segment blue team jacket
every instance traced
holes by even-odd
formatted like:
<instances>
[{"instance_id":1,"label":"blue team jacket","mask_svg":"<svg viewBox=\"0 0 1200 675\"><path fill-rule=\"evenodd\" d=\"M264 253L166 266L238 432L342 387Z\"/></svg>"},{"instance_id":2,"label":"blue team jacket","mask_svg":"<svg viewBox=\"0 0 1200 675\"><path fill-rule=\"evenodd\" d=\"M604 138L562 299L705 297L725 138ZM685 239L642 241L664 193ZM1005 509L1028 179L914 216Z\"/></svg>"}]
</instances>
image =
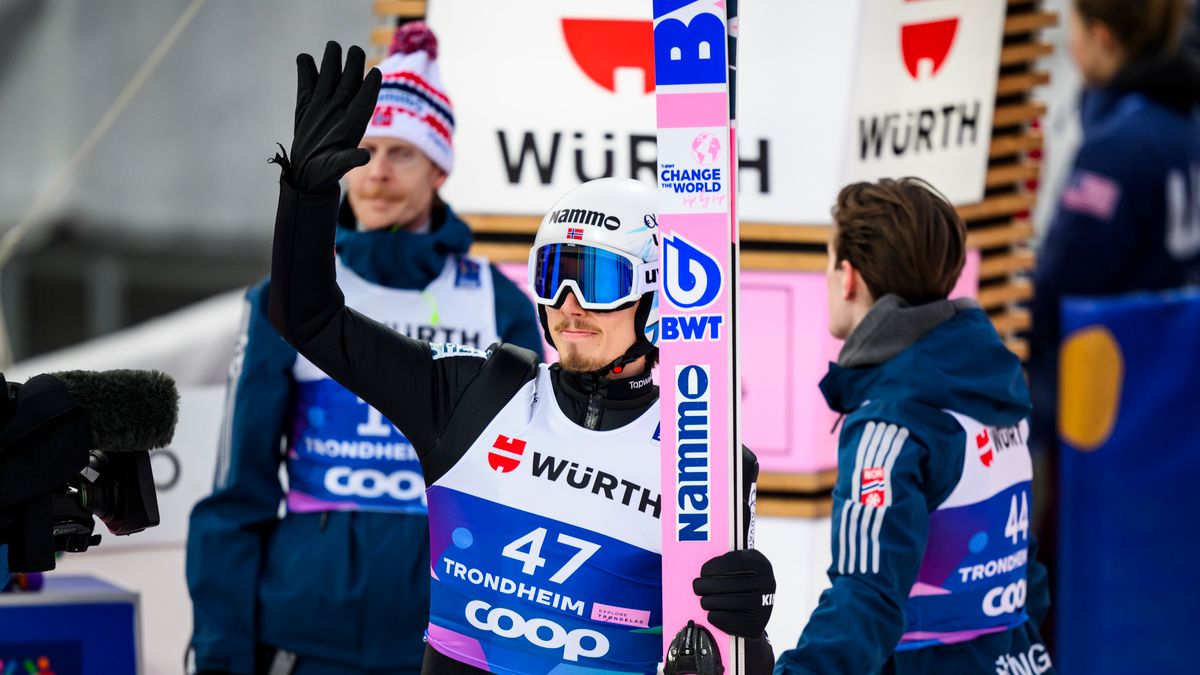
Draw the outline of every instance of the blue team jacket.
<instances>
[{"instance_id":1,"label":"blue team jacket","mask_svg":"<svg viewBox=\"0 0 1200 675\"><path fill-rule=\"evenodd\" d=\"M1056 437L1057 371L1061 299L1065 296L1110 296L1136 291L1155 291L1200 284L1200 64L1194 51L1186 49L1168 60L1132 63L1106 87L1085 91L1080 104L1083 140L1038 255L1032 313L1030 380L1034 406L1033 436L1039 447L1047 447Z\"/></svg>"},{"instance_id":2,"label":"blue team jacket","mask_svg":"<svg viewBox=\"0 0 1200 675\"><path fill-rule=\"evenodd\" d=\"M956 305L952 315L881 363L856 367L833 365L820 386L831 409L845 414L838 450L839 477L834 492L832 532L833 562L828 572L833 586L824 592L796 647L784 653L776 664L776 675L814 675L886 673L1005 673L1011 661L1039 673L1052 671L1036 630L1050 603L1044 567L1035 562L1031 545L1025 608L1031 619L1012 629L953 644L893 653L906 627L905 608L925 555L932 512L946 500L964 472L966 438L962 429L945 410L954 410L990 426L1011 426L1030 416L1030 406L1020 362L1003 345L983 310ZM874 533L856 553L878 563L839 570L841 520L847 503L859 501L853 492L855 461L864 435L882 423L902 430L887 481L892 500ZM884 325L877 334L895 334L894 327Z\"/></svg>"},{"instance_id":3,"label":"blue team jacket","mask_svg":"<svg viewBox=\"0 0 1200 675\"><path fill-rule=\"evenodd\" d=\"M242 334L231 370L222 437L228 440L218 458L213 494L197 504L191 514L187 550L187 580L194 607L193 645L197 669L252 674L256 644L265 644L341 665L376 672L419 673L423 650L422 636L428 619L429 567L426 516L369 512L342 512L278 515L284 494L279 478L282 438L288 428L295 350L284 342L268 321L266 280L249 290ZM473 238L468 226L446 207L442 223L429 234L383 231L359 232L349 227L338 228L337 247L341 261L366 280L394 288L422 289L442 271L447 255L467 252ZM501 340L541 352L541 329L531 302L499 271L493 270L497 327ZM351 225L354 217L343 207L342 225Z\"/></svg>"}]
</instances>

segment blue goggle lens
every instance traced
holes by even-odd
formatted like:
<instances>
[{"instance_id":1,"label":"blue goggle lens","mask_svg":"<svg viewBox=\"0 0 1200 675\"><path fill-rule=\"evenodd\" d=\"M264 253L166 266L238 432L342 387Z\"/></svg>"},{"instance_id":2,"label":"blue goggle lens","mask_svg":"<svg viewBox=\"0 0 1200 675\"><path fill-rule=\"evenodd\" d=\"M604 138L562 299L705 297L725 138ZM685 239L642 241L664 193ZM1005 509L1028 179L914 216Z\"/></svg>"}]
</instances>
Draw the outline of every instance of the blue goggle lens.
<instances>
[{"instance_id":1,"label":"blue goggle lens","mask_svg":"<svg viewBox=\"0 0 1200 675\"><path fill-rule=\"evenodd\" d=\"M634 285L634 265L629 259L607 250L572 244L557 243L547 245L538 250L535 261L533 290L538 297L546 301L561 300L558 296L565 282L574 281L583 297L579 298L581 304L603 305L616 302L629 297L632 293Z\"/></svg>"}]
</instances>

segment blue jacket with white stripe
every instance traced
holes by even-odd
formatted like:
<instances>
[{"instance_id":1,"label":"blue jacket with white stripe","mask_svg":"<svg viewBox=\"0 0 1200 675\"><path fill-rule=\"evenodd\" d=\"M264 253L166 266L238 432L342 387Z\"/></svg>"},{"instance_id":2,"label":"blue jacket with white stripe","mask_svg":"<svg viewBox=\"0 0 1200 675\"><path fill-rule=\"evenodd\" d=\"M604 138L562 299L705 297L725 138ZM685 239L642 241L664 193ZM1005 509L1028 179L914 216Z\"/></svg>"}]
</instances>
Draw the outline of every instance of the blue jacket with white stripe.
<instances>
[{"instance_id":1,"label":"blue jacket with white stripe","mask_svg":"<svg viewBox=\"0 0 1200 675\"><path fill-rule=\"evenodd\" d=\"M325 663L376 673L416 673L420 670L428 611L429 577L427 516L360 511L279 514L284 491L280 481L281 441L289 430L291 405L296 390L292 369L298 354L272 327L267 314L268 280L248 290L242 333L231 369L226 413L213 493L198 503L191 514L187 548L187 580L193 603L193 642L196 670L252 674L261 645L286 649ZM423 289L443 270L447 255L465 254L473 241L469 227L447 207L434 212L435 229L427 235L398 231L356 231L353 213L344 204L336 243L341 262L369 282L397 289ZM531 302L513 283L493 268L496 327L501 339L541 353L541 329Z\"/></svg>"},{"instance_id":2,"label":"blue jacket with white stripe","mask_svg":"<svg viewBox=\"0 0 1200 675\"><path fill-rule=\"evenodd\" d=\"M1019 360L1005 348L984 312L971 300L941 301L913 307L891 294L879 300L851 336L820 386L831 408L846 415L839 443L839 475L833 496L831 588L826 590L795 648L784 653L776 665L776 674L966 673L1052 672L1053 668L1036 628L1050 603L1044 568L1034 561L1028 519L1031 466L1027 445L1030 404Z\"/></svg>"}]
</instances>

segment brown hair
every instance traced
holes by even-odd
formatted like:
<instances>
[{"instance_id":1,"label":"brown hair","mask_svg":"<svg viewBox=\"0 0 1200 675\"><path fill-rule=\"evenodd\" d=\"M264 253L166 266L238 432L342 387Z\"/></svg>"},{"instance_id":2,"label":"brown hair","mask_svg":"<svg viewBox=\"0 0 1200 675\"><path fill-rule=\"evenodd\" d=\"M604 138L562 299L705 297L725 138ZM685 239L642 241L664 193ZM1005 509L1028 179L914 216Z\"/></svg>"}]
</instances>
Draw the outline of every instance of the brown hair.
<instances>
[{"instance_id":1,"label":"brown hair","mask_svg":"<svg viewBox=\"0 0 1200 675\"><path fill-rule=\"evenodd\" d=\"M1109 27L1131 59L1169 53L1178 48L1187 20L1190 0L1074 0L1074 8L1087 23L1098 21Z\"/></svg>"},{"instance_id":2,"label":"brown hair","mask_svg":"<svg viewBox=\"0 0 1200 675\"><path fill-rule=\"evenodd\" d=\"M835 264L847 260L859 271L873 297L877 299L889 294L898 295L910 304L917 305L946 298L954 286L964 265L966 229L964 223L944 196L923 180L909 177L897 180L883 179L876 183L861 182L849 185L841 190L832 213L836 229L833 241Z\"/></svg>"}]
</instances>

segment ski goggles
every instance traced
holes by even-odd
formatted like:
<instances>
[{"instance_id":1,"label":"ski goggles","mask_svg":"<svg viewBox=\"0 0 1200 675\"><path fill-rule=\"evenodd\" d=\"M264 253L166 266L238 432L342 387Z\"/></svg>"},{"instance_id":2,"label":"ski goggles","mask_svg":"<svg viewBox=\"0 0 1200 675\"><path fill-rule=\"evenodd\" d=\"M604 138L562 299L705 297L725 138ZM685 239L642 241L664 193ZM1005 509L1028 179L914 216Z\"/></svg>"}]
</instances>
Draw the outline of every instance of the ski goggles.
<instances>
[{"instance_id":1,"label":"ski goggles","mask_svg":"<svg viewBox=\"0 0 1200 675\"><path fill-rule=\"evenodd\" d=\"M645 262L631 255L590 245L586 246L568 243L550 243L533 249L530 254L529 267L529 286L538 304L557 306L565 299L564 289L572 289L582 309L595 311L612 310L641 297L644 293L657 290L658 261Z\"/></svg>"}]
</instances>

